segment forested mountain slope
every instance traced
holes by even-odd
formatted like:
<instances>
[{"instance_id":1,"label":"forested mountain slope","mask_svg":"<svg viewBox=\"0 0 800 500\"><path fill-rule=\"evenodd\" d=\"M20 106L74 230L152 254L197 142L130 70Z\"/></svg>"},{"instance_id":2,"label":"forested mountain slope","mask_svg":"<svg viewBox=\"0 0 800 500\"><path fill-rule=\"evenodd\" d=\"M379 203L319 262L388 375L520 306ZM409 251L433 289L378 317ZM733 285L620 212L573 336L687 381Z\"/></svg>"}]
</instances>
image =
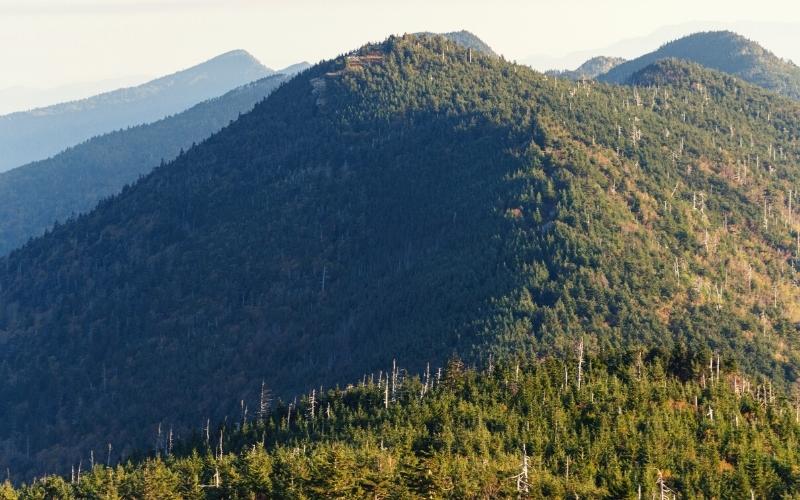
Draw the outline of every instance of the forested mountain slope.
<instances>
[{"instance_id":1,"label":"forested mountain slope","mask_svg":"<svg viewBox=\"0 0 800 500\"><path fill-rule=\"evenodd\" d=\"M633 74L649 65L662 59L673 58L686 60L733 75L754 84L795 99L800 99L800 68L791 62L783 60L754 42L732 32L720 31L698 33L670 42L653 52L619 65L599 77L602 82L625 83Z\"/></svg>"},{"instance_id":2,"label":"forested mountain slope","mask_svg":"<svg viewBox=\"0 0 800 500\"><path fill-rule=\"evenodd\" d=\"M458 352L471 362L508 354L564 357L584 338L587 353L606 353L633 347L718 356L725 372L789 388L798 367L796 244L798 237L796 197L800 107L792 101L717 73L692 67L688 82L650 88L576 84L473 52L440 37L407 37L390 40L316 66L284 85L247 115L97 208L0 260L0 379L2 459L19 471L63 470L64 464L112 442L114 458L151 439L160 424L179 431L239 411L241 400L253 401L262 379L280 396L354 379L389 366L394 357L415 373Z\"/></svg>"},{"instance_id":3,"label":"forested mountain slope","mask_svg":"<svg viewBox=\"0 0 800 500\"><path fill-rule=\"evenodd\" d=\"M152 122L182 111L202 101L219 96L235 88L274 73L245 51L238 50L223 54L195 66L154 80L135 87L120 89L77 101L59 104L29 111L13 113L0 117L0 172L48 157L97 135L132 126Z\"/></svg>"},{"instance_id":4,"label":"forested mountain slope","mask_svg":"<svg viewBox=\"0 0 800 500\"><path fill-rule=\"evenodd\" d=\"M0 256L24 244L30 238L41 235L57 221L63 222L73 216L90 210L102 199L117 193L127 184L148 173L163 160L170 161L180 152L205 139L247 111L290 77L279 73L235 89L222 96L200 103L185 111L152 123L121 130L96 137L47 159L16 168L0 174Z\"/></svg>"},{"instance_id":5,"label":"forested mountain slope","mask_svg":"<svg viewBox=\"0 0 800 500\"><path fill-rule=\"evenodd\" d=\"M800 431L797 402L785 400L766 385L751 385L724 370L709 369L702 355L688 363L684 356L629 352L609 358L581 357L578 350L563 359L494 361L480 372L466 369L456 358L443 370L431 369L413 377L401 369L375 374L343 389L314 390L290 403L270 399L267 391L224 425L208 425L188 439L179 440L168 427L155 434L150 456L119 464L105 452L78 463L66 477L48 476L15 491L9 482L0 486L0 498L38 499L43 498L212 498L576 498L772 498L792 498L800 494Z\"/></svg>"}]
</instances>

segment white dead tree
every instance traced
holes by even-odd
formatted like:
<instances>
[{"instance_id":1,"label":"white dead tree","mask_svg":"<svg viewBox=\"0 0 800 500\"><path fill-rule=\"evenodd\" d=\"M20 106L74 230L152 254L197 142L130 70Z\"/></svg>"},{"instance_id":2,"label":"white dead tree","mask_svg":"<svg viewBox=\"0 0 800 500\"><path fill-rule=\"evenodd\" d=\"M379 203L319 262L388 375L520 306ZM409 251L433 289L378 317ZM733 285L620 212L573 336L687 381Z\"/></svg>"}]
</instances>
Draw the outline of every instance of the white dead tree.
<instances>
[{"instance_id":1,"label":"white dead tree","mask_svg":"<svg viewBox=\"0 0 800 500\"><path fill-rule=\"evenodd\" d=\"M671 499L675 497L674 493L666 484L662 471L659 470L656 485L658 489L659 495L659 500L666 500Z\"/></svg>"},{"instance_id":2,"label":"white dead tree","mask_svg":"<svg viewBox=\"0 0 800 500\"><path fill-rule=\"evenodd\" d=\"M212 480L211 484L203 484L199 486L202 488L219 488L221 484L221 480L219 470L217 466L215 466L215 471L211 479L213 479Z\"/></svg>"},{"instance_id":3,"label":"white dead tree","mask_svg":"<svg viewBox=\"0 0 800 500\"><path fill-rule=\"evenodd\" d=\"M270 392L266 385L262 379L260 394L259 407L258 414L259 422L263 423L266 418L269 411L270 401Z\"/></svg>"},{"instance_id":4,"label":"white dead tree","mask_svg":"<svg viewBox=\"0 0 800 500\"><path fill-rule=\"evenodd\" d=\"M711 383L715 382L714 381L714 358L712 353L711 359L709 361L709 378Z\"/></svg>"},{"instance_id":5,"label":"white dead tree","mask_svg":"<svg viewBox=\"0 0 800 500\"><path fill-rule=\"evenodd\" d=\"M430 364L429 361L426 365L425 378L424 393L427 393L430 388L431 381L430 372Z\"/></svg>"},{"instance_id":6,"label":"white dead tree","mask_svg":"<svg viewBox=\"0 0 800 500\"><path fill-rule=\"evenodd\" d=\"M315 418L316 393L316 389L312 389L312 393L309 397L309 415L311 419Z\"/></svg>"},{"instance_id":7,"label":"white dead tree","mask_svg":"<svg viewBox=\"0 0 800 500\"><path fill-rule=\"evenodd\" d=\"M169 431L168 435L167 454L168 456L172 454L173 444L173 429L171 425ZM109 450L109 456L110 454L110 448Z\"/></svg>"},{"instance_id":8,"label":"white dead tree","mask_svg":"<svg viewBox=\"0 0 800 500\"><path fill-rule=\"evenodd\" d=\"M160 421L157 428L156 450L156 451L157 456L160 456L162 447L163 440L162 435L162 425Z\"/></svg>"},{"instance_id":9,"label":"white dead tree","mask_svg":"<svg viewBox=\"0 0 800 500\"><path fill-rule=\"evenodd\" d=\"M523 457L521 465L521 472L517 475L512 478L516 480L516 485L518 493L529 493L529 458L526 452L526 445L523 444Z\"/></svg>"},{"instance_id":10,"label":"white dead tree","mask_svg":"<svg viewBox=\"0 0 800 500\"><path fill-rule=\"evenodd\" d=\"M391 387L391 394L392 402L396 402L396 392L398 373L397 367L395 358L393 360L392 370Z\"/></svg>"}]
</instances>

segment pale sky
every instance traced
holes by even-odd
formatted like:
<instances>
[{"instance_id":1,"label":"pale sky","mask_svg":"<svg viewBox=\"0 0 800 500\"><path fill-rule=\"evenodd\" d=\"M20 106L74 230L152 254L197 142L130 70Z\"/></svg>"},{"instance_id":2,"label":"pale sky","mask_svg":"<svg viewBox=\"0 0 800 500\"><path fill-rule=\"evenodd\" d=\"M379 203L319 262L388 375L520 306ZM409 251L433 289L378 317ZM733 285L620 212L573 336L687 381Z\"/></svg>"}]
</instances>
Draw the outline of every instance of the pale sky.
<instances>
[{"instance_id":1,"label":"pale sky","mask_svg":"<svg viewBox=\"0 0 800 500\"><path fill-rule=\"evenodd\" d=\"M682 31L723 27L734 28L782 56L800 62L800 2L785 0L610 0L501 0L487 1L463 0L175 0L0 0L0 89L16 86L48 88L80 82L169 74L228 50L244 48L270 67L278 68L303 60L315 62L353 49L369 41L378 41L393 33L469 29L507 58L540 66L568 64L607 49L619 52L654 49L667 39L676 37ZM606 54L632 57L637 54Z\"/></svg>"}]
</instances>

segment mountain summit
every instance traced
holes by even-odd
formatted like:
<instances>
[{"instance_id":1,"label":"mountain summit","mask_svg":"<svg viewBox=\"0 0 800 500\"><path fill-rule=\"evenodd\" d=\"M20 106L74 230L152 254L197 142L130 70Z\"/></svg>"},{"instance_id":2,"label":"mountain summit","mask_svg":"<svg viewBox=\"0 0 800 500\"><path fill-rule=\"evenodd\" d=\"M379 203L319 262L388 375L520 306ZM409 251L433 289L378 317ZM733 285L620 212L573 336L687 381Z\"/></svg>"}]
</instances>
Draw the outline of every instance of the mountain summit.
<instances>
[{"instance_id":1,"label":"mountain summit","mask_svg":"<svg viewBox=\"0 0 800 500\"><path fill-rule=\"evenodd\" d=\"M0 172L37 160L41 160L97 135L132 126L155 121L188 108L196 104L273 73L244 50L236 50L218 56L195 66L135 87L120 89L81 100L0 116Z\"/></svg>"},{"instance_id":2,"label":"mountain summit","mask_svg":"<svg viewBox=\"0 0 800 500\"><path fill-rule=\"evenodd\" d=\"M670 58L687 60L703 66L730 74L751 83L795 99L800 99L800 67L790 62L782 60L758 44L730 31L715 31L698 33L670 42L653 52L619 65L598 78L602 81L616 83L625 83L634 73L659 60Z\"/></svg>"}]
</instances>

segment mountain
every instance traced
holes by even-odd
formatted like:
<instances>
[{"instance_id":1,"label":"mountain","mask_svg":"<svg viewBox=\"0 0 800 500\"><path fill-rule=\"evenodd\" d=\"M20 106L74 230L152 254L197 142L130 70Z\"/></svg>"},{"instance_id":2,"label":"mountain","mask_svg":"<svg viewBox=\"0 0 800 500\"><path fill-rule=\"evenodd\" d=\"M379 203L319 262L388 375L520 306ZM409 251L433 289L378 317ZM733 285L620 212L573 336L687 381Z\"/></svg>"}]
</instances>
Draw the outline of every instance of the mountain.
<instances>
[{"instance_id":1,"label":"mountain","mask_svg":"<svg viewBox=\"0 0 800 500\"><path fill-rule=\"evenodd\" d=\"M276 71L276 73L286 75L292 76L305 70L311 67L311 64L305 61L299 63L293 64L285 68Z\"/></svg>"},{"instance_id":2,"label":"mountain","mask_svg":"<svg viewBox=\"0 0 800 500\"><path fill-rule=\"evenodd\" d=\"M129 87L152 79L152 77L136 76L130 76L89 82L82 82L44 88L37 88L26 86L13 86L0 89L0 115L37 108L44 107L57 103L82 99L123 87Z\"/></svg>"},{"instance_id":3,"label":"mountain","mask_svg":"<svg viewBox=\"0 0 800 500\"><path fill-rule=\"evenodd\" d=\"M550 76L567 78L571 80L593 79L601 75L606 73L613 68L625 62L623 58L599 56L590 59L585 62L575 70L553 70L546 73Z\"/></svg>"},{"instance_id":4,"label":"mountain","mask_svg":"<svg viewBox=\"0 0 800 500\"><path fill-rule=\"evenodd\" d=\"M85 99L7 115L0 117L0 151L4 152L0 159L0 172L37 160L43 159L100 134L123 128L154 121L186 109L204 100L221 95L234 88L267 76L273 73L245 51L238 50L223 54L198 65L135 87L120 89Z\"/></svg>"},{"instance_id":5,"label":"mountain","mask_svg":"<svg viewBox=\"0 0 800 500\"><path fill-rule=\"evenodd\" d=\"M619 65L598 78L602 81L616 83L625 83L634 73L659 60L669 58L681 59L697 63L708 68L715 69L733 75L751 83L795 99L800 99L800 67L788 61L782 60L756 43L729 31L700 32L671 42L653 52Z\"/></svg>"},{"instance_id":6,"label":"mountain","mask_svg":"<svg viewBox=\"0 0 800 500\"><path fill-rule=\"evenodd\" d=\"M461 31L442 33L422 32L414 34L415 36L426 37L437 36L441 36L453 42L462 47L474 50L488 56L497 57L497 55L490 46L477 36L469 31L461 30Z\"/></svg>"},{"instance_id":7,"label":"mountain","mask_svg":"<svg viewBox=\"0 0 800 500\"><path fill-rule=\"evenodd\" d=\"M220 97L205 101L187 110L150 124L141 125L96 137L47 159L0 173L0 255L6 254L31 238L42 234L57 221L62 221L91 209L102 199L117 193L127 184L148 173L162 161L172 160L182 151L207 138L247 111L290 77L283 74L276 74L237 88Z\"/></svg>"},{"instance_id":8,"label":"mountain","mask_svg":"<svg viewBox=\"0 0 800 500\"><path fill-rule=\"evenodd\" d=\"M671 375L706 388L710 374L704 361L715 360L727 380L753 388L760 401L785 393L796 380L800 357L796 192L800 104L720 73L695 67L685 83L643 88L553 79L522 66L469 50L442 37L395 37L315 66L280 87L250 113L98 206L0 260L0 461L19 475L68 471L70 464L112 446L112 462L138 448L163 442L167 428L182 436L208 422L252 412L263 382L284 401L311 388L343 386L373 371L380 380L395 360L416 374L457 354L471 365L519 355L534 361L571 359L578 347L636 370L637 359L670 359ZM623 410L612 405L582 419L588 430L596 418L614 418ZM450 440L442 426L430 432Z\"/></svg>"}]
</instances>

